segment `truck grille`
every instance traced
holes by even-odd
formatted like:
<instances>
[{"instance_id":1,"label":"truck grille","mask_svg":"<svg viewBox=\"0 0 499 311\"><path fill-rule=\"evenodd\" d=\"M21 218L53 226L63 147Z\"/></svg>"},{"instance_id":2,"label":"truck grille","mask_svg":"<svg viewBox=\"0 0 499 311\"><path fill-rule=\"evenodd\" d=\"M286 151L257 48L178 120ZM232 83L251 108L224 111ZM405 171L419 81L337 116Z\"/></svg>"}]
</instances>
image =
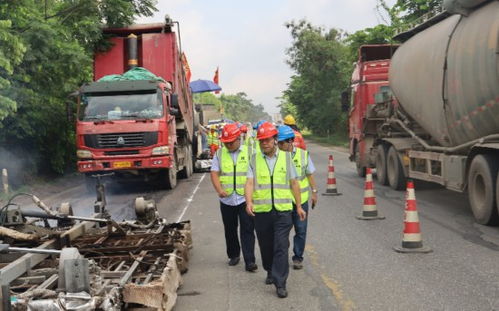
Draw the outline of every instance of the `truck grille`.
<instances>
[{"instance_id":1,"label":"truck grille","mask_svg":"<svg viewBox=\"0 0 499 311\"><path fill-rule=\"evenodd\" d=\"M105 150L104 155L112 156L123 155L134 155L139 154L139 150L120 150L118 151L106 151Z\"/></svg>"},{"instance_id":2,"label":"truck grille","mask_svg":"<svg viewBox=\"0 0 499 311\"><path fill-rule=\"evenodd\" d=\"M92 134L84 135L84 140L87 147L99 149L116 148L144 147L157 144L158 134L157 132L137 132L135 133L121 133L99 134Z\"/></svg>"}]
</instances>

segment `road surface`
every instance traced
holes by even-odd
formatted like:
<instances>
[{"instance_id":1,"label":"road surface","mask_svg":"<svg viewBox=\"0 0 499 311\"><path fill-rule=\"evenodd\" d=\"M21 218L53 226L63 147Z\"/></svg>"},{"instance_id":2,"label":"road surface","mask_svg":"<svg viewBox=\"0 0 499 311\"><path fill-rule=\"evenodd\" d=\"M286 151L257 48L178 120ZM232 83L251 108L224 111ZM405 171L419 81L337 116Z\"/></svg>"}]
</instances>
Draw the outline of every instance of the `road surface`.
<instances>
[{"instance_id":1,"label":"road surface","mask_svg":"<svg viewBox=\"0 0 499 311\"><path fill-rule=\"evenodd\" d=\"M337 197L319 196L319 205L309 213L309 229L303 270L291 270L288 282L288 299L277 299L273 285L264 285L265 273L262 268L258 248L256 252L259 268L256 273L245 272L243 263L233 267L227 265L223 230L217 197L212 188L208 173L198 173L188 180L180 181L175 191L157 191L143 185L113 186L108 192L108 209L116 220L133 217L132 201L137 195L144 195L157 201L160 213L170 221L190 219L192 223L194 247L191 252L190 266L177 300L176 311L193 310L499 310L499 229L475 224L465 196L427 183L416 182L416 196L424 245L431 247L434 251L429 254L399 254L392 249L401 244L404 213L404 192L398 192L375 183L375 193L379 212L385 216L386 220L364 221L355 218L362 210L364 180L357 177L354 165L348 161L348 154L309 142L309 149L317 169L316 178L320 194L326 190L328 156L333 153L338 190L343 194ZM84 186L76 186L48 198L50 205L62 201L71 201L77 215L90 215L94 198L83 194Z\"/></svg>"}]
</instances>

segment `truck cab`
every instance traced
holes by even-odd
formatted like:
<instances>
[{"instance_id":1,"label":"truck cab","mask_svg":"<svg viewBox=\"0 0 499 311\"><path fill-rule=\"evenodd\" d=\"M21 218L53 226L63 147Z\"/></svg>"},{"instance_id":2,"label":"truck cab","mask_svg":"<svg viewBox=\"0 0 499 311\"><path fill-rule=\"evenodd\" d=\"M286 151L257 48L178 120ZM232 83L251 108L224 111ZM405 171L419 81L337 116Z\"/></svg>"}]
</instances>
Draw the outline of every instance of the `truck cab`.
<instances>
[{"instance_id":1,"label":"truck cab","mask_svg":"<svg viewBox=\"0 0 499 311\"><path fill-rule=\"evenodd\" d=\"M365 168L368 167L368 160L365 155L369 150L373 143L365 133L369 124L366 119L369 109L375 102L375 95L380 92L380 88L388 86L388 73L390 64L390 60L398 45L362 45L359 50L359 57L353 72L351 82L351 104L349 114L349 142L350 159L355 162L359 176L365 176Z\"/></svg>"},{"instance_id":2,"label":"truck cab","mask_svg":"<svg viewBox=\"0 0 499 311\"><path fill-rule=\"evenodd\" d=\"M88 83L81 87L78 100L76 130L78 170L86 175L89 190L93 189L93 174L113 172L114 178L153 181L163 188L170 189L175 187L178 172L180 178L189 178L193 172L193 159L198 145L192 98L177 45L177 36L172 30L173 23L159 24L133 25L127 28L105 29L104 33L110 36L111 47L108 51L96 53L94 57L94 82Z\"/></svg>"}]
</instances>

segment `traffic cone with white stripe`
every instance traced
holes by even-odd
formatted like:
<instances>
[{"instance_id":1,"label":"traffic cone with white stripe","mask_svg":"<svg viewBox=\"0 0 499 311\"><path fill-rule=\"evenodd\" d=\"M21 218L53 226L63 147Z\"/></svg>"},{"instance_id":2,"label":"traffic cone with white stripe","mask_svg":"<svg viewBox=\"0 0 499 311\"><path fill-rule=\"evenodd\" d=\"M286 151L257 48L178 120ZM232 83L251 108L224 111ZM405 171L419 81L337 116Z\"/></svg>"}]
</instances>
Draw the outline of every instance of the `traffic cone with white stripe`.
<instances>
[{"instance_id":1,"label":"traffic cone with white stripe","mask_svg":"<svg viewBox=\"0 0 499 311\"><path fill-rule=\"evenodd\" d=\"M406 201L405 212L404 227L402 243L402 247L394 247L394 250L401 253L428 253L432 251L432 249L428 247L423 246L422 238L421 236L419 220L415 195L414 184L410 179L407 183Z\"/></svg>"},{"instance_id":2,"label":"traffic cone with white stripe","mask_svg":"<svg viewBox=\"0 0 499 311\"><path fill-rule=\"evenodd\" d=\"M366 178L364 190L364 200L362 214L356 217L358 219L364 220L385 219L385 217L378 214L376 204L376 200L374 192L374 185L372 179L372 172L371 168L366 168Z\"/></svg>"},{"instance_id":3,"label":"traffic cone with white stripe","mask_svg":"<svg viewBox=\"0 0 499 311\"><path fill-rule=\"evenodd\" d=\"M342 194L338 192L336 184L336 179L334 173L333 156L329 154L328 174L327 184L327 188L325 193L322 193L322 195L329 196L337 196Z\"/></svg>"}]
</instances>

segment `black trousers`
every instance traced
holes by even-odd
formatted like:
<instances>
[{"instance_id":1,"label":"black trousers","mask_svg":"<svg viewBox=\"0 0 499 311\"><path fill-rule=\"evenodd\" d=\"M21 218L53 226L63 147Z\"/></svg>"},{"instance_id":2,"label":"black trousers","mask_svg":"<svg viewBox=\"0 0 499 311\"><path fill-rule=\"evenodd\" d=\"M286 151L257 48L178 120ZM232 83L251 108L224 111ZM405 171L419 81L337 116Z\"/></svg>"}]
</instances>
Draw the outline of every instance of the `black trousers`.
<instances>
[{"instance_id":1,"label":"black trousers","mask_svg":"<svg viewBox=\"0 0 499 311\"><path fill-rule=\"evenodd\" d=\"M246 212L246 202L236 206L227 205L221 202L220 203L220 208L223 222L225 235L227 256L230 258L239 257L242 249L243 257L246 265L251 263L255 263L254 247L255 243L254 224L254 220ZM238 223L240 223L240 234L241 242L240 244L237 230L238 228Z\"/></svg>"},{"instance_id":2,"label":"black trousers","mask_svg":"<svg viewBox=\"0 0 499 311\"><path fill-rule=\"evenodd\" d=\"M288 256L289 246L289 237L292 226L292 220L291 211L283 212L274 210L264 213L255 213L255 228L261 252L262 262L263 268L273 276L275 287L286 287L286 282L289 272L289 260Z\"/></svg>"}]
</instances>

